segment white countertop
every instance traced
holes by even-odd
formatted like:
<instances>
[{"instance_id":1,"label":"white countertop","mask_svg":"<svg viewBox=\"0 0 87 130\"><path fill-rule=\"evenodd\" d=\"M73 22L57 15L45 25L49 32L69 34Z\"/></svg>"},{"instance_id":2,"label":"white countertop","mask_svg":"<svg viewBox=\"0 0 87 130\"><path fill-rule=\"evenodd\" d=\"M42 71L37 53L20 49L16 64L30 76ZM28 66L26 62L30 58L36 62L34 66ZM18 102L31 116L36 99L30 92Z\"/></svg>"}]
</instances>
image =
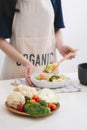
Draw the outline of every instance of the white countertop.
<instances>
[{"instance_id":1,"label":"white countertop","mask_svg":"<svg viewBox=\"0 0 87 130\"><path fill-rule=\"evenodd\" d=\"M50 116L44 118L36 119L28 117L26 117L18 115L12 113L7 110L4 104L7 97L12 91L14 86L11 85L11 82L14 80L6 80L4 81L0 81L0 130L87 130L87 86L85 86L81 85L82 90L81 92L69 93L59 93L60 103L60 109L58 110ZM76 79L77 79L77 74L75 73L71 73L73 74L69 74L70 77Z\"/></svg>"}]
</instances>

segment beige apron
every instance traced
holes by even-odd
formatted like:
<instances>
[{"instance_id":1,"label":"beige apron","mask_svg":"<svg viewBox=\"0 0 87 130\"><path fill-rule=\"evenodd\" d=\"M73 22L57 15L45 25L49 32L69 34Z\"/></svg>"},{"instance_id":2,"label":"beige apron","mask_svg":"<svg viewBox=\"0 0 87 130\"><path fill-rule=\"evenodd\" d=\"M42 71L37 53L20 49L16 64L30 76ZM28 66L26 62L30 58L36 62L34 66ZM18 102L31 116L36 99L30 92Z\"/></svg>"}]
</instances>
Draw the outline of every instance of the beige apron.
<instances>
[{"instance_id":1,"label":"beige apron","mask_svg":"<svg viewBox=\"0 0 87 130\"><path fill-rule=\"evenodd\" d=\"M56 60L56 49L54 31L54 11L51 2L51 0L18 0L18 2L16 6L16 8L20 9L20 13L17 12L15 13L12 28L12 33L11 44L22 54L23 54L26 59L27 59L35 66L34 71L35 72L41 72L46 64L55 62ZM18 62L16 62L8 57L9 56L6 56L3 68L1 77L2 79L19 78L24 77L24 70L25 68Z\"/></svg>"}]
</instances>

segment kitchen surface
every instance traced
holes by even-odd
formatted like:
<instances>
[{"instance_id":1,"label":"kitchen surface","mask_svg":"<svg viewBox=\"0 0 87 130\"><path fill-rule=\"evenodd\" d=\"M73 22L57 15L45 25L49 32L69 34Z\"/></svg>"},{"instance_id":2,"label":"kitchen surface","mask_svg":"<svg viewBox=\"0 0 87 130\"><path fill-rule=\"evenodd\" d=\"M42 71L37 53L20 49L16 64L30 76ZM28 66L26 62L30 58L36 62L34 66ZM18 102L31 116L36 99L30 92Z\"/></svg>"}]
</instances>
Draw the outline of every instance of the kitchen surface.
<instances>
[{"instance_id":1,"label":"kitchen surface","mask_svg":"<svg viewBox=\"0 0 87 130\"><path fill-rule=\"evenodd\" d=\"M81 91L73 92L59 92L58 94L59 98L60 108L53 113L49 116L40 118L35 118L18 115L11 112L7 110L6 105L5 107L5 102L7 98L7 97L12 91L14 87L14 86L10 84L12 83L16 80L3 80L5 81L0 81L0 130L55 130L87 130L87 86L79 84L80 90ZM70 73L68 74L67 74L70 78L74 80L78 80L78 76L77 73Z\"/></svg>"}]
</instances>

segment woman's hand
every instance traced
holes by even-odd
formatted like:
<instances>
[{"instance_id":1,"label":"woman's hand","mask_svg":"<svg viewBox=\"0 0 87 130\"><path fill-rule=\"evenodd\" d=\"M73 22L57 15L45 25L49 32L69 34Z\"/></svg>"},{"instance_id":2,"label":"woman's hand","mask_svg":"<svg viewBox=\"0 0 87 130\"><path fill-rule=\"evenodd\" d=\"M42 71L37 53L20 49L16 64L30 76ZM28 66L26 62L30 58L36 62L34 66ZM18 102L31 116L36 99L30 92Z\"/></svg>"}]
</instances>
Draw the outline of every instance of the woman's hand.
<instances>
[{"instance_id":1,"label":"woman's hand","mask_svg":"<svg viewBox=\"0 0 87 130\"><path fill-rule=\"evenodd\" d=\"M61 29L60 29L55 33L56 45L57 49L58 49L60 54L64 57L65 56L69 53L71 53L69 52L73 53L75 54L68 59L70 59L75 58L77 50L78 49L75 49L67 45L65 45L63 40L62 35Z\"/></svg>"},{"instance_id":2,"label":"woman's hand","mask_svg":"<svg viewBox=\"0 0 87 130\"><path fill-rule=\"evenodd\" d=\"M77 50L78 49L75 49L71 47L66 45L62 45L60 49L59 50L59 51L62 56L66 56L67 54L71 52L72 53L74 53L74 55L72 55L69 59L75 58Z\"/></svg>"},{"instance_id":3,"label":"woman's hand","mask_svg":"<svg viewBox=\"0 0 87 130\"><path fill-rule=\"evenodd\" d=\"M32 74L34 70L34 66L30 63L28 63L25 67L25 78L27 82L28 82L30 86L34 86L35 85L31 82L30 77L31 73Z\"/></svg>"}]
</instances>

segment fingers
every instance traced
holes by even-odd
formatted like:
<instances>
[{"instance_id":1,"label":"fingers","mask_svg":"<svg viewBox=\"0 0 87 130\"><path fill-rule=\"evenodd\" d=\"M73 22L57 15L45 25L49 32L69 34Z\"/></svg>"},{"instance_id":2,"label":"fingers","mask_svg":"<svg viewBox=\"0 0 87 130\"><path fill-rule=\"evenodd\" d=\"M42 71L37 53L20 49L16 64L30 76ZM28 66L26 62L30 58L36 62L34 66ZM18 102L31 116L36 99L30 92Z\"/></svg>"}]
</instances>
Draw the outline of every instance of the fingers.
<instances>
[{"instance_id":1,"label":"fingers","mask_svg":"<svg viewBox=\"0 0 87 130\"><path fill-rule=\"evenodd\" d=\"M65 55L69 54L67 53L72 53L70 57L67 59L71 59L75 58L75 57L77 53L78 49L74 49L71 47L70 46L66 46L65 48L66 52L65 50Z\"/></svg>"},{"instance_id":2,"label":"fingers","mask_svg":"<svg viewBox=\"0 0 87 130\"><path fill-rule=\"evenodd\" d=\"M69 46L65 46L65 48L64 49L68 52L73 52L73 53L77 51L79 49L75 49Z\"/></svg>"},{"instance_id":3,"label":"fingers","mask_svg":"<svg viewBox=\"0 0 87 130\"><path fill-rule=\"evenodd\" d=\"M75 58L77 50L78 52L78 49L75 49L69 46L65 45L64 45L61 50L60 53L63 55L61 56L65 56L70 53L76 53L75 54L74 54L70 57L67 59L70 59Z\"/></svg>"},{"instance_id":4,"label":"fingers","mask_svg":"<svg viewBox=\"0 0 87 130\"><path fill-rule=\"evenodd\" d=\"M34 85L31 80L30 77L31 76L25 76L26 81L27 81L30 86L34 87Z\"/></svg>"},{"instance_id":5,"label":"fingers","mask_svg":"<svg viewBox=\"0 0 87 130\"><path fill-rule=\"evenodd\" d=\"M67 59L71 59L76 58L74 57L78 54L75 52L72 53L71 51L72 55Z\"/></svg>"},{"instance_id":6,"label":"fingers","mask_svg":"<svg viewBox=\"0 0 87 130\"><path fill-rule=\"evenodd\" d=\"M29 75L27 71L26 70L25 77L25 78L27 82L30 86L34 86L34 85L30 79L30 74L31 76L30 72Z\"/></svg>"},{"instance_id":7,"label":"fingers","mask_svg":"<svg viewBox=\"0 0 87 130\"><path fill-rule=\"evenodd\" d=\"M33 65L30 63L26 66L25 71L25 78L28 83L30 86L34 86L35 85L31 82L30 78L30 75L33 73L34 69Z\"/></svg>"}]
</instances>

